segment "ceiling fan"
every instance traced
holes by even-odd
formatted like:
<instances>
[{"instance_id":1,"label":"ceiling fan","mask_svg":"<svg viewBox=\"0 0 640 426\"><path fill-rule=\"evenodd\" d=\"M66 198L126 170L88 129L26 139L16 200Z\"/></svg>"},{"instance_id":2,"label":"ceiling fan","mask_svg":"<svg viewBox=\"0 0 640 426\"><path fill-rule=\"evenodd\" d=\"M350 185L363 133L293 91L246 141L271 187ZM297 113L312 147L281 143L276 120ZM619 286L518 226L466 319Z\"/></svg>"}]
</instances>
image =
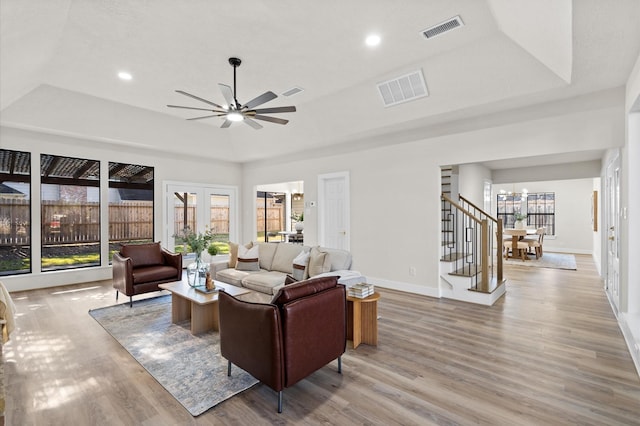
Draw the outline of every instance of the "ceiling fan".
<instances>
[{"instance_id":1,"label":"ceiling fan","mask_svg":"<svg viewBox=\"0 0 640 426\"><path fill-rule=\"evenodd\" d=\"M255 120L260 120L285 125L289 120L263 115L269 113L277 113L296 112L296 106L290 106L266 108L254 109L258 106L277 98L275 93L268 91L244 104L240 104L236 97L237 93L236 88L236 69L241 63L240 58L230 57L229 64L233 66L234 74L233 90L227 85L219 83L220 89L227 103L225 107L181 90L176 90L176 92L208 104L217 109L192 107L175 105L167 105L167 107L195 110L209 111L215 114L191 118L186 120L197 120L215 117L220 117L225 118L220 128L227 128L234 122L244 122L256 130L264 127Z\"/></svg>"}]
</instances>

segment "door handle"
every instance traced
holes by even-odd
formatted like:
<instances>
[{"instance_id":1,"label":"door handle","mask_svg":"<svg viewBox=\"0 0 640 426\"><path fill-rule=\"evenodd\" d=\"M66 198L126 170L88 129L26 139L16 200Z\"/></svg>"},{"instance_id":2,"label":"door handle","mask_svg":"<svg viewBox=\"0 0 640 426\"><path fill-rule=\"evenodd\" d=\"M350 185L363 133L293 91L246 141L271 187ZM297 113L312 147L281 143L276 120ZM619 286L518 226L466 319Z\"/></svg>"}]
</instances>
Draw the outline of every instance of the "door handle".
<instances>
[{"instance_id":1,"label":"door handle","mask_svg":"<svg viewBox=\"0 0 640 426\"><path fill-rule=\"evenodd\" d=\"M616 239L615 238L614 236L611 236L607 238L612 241Z\"/></svg>"}]
</instances>

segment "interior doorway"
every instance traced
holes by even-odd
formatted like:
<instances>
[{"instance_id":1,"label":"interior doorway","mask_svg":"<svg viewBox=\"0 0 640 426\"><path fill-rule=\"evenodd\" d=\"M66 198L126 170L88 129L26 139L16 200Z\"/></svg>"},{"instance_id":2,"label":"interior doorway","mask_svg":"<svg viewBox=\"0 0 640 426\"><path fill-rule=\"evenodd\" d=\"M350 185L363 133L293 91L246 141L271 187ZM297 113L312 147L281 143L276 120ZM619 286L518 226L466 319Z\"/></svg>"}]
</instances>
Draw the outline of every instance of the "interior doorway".
<instances>
[{"instance_id":1,"label":"interior doorway","mask_svg":"<svg viewBox=\"0 0 640 426\"><path fill-rule=\"evenodd\" d=\"M260 185L256 187L256 240L267 242L303 242L304 218L304 181L292 181L280 183Z\"/></svg>"}]
</instances>

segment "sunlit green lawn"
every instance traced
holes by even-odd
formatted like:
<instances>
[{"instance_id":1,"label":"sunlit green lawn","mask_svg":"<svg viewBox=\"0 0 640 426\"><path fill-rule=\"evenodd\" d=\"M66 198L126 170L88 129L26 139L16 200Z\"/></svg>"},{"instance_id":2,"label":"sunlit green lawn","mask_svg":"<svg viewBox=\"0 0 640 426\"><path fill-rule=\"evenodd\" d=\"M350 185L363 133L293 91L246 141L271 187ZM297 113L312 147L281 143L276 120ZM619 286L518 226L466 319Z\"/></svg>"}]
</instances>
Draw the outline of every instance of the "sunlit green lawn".
<instances>
[{"instance_id":1,"label":"sunlit green lawn","mask_svg":"<svg viewBox=\"0 0 640 426\"><path fill-rule=\"evenodd\" d=\"M41 259L42 269L45 270L60 267L69 267L77 265L95 265L100 263L100 257L99 253L93 253L89 254L81 254L56 257L45 257ZM0 261L0 271L14 271L29 270L30 266L30 259L18 259L4 260ZM210 243L218 248L218 254L229 254L229 245L227 241L215 241ZM182 253L184 249L184 245L179 245L175 247L175 252ZM111 260L116 250L110 250L109 255L109 260Z\"/></svg>"}]
</instances>

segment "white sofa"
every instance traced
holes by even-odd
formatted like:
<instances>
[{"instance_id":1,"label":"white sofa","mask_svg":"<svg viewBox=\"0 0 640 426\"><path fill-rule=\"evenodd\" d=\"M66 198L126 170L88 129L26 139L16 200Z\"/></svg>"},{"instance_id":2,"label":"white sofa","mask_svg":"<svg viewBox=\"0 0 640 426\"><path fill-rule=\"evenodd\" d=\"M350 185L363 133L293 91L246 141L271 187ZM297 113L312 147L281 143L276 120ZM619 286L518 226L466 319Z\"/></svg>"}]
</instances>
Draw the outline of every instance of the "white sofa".
<instances>
[{"instance_id":1,"label":"white sofa","mask_svg":"<svg viewBox=\"0 0 640 426\"><path fill-rule=\"evenodd\" d=\"M259 271L253 271L237 270L229 264L229 260L211 262L211 272L215 280L267 294L275 295L284 284L287 275L293 273L293 261L303 250L310 251L310 247L297 244L283 243L252 243L259 246ZM366 278L357 271L351 270L352 258L350 252L344 250L318 247L320 251L328 253L331 264L330 271L319 274L313 277L332 276L339 276L339 283L349 287L357 283L366 282Z\"/></svg>"}]
</instances>

